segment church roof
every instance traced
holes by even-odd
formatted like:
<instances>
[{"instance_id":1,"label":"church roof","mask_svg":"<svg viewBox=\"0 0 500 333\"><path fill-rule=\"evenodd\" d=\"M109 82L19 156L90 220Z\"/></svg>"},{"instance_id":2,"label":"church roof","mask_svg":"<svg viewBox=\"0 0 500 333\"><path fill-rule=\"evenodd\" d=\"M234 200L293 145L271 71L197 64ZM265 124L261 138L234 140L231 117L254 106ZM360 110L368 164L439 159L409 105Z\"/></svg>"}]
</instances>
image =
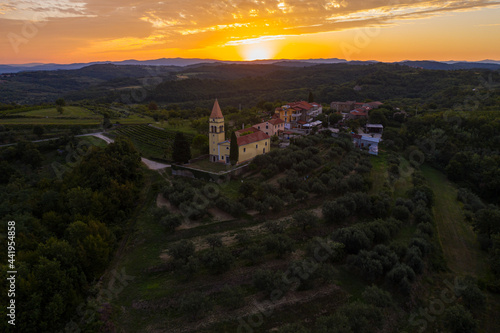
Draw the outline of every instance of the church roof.
<instances>
[{"instance_id":1,"label":"church roof","mask_svg":"<svg viewBox=\"0 0 500 333\"><path fill-rule=\"evenodd\" d=\"M238 146L246 145L252 143L271 138L267 135L267 134L253 127L249 127L241 130L236 131L235 133L237 137L237 142ZM241 135L244 133L249 133L247 134Z\"/></svg>"},{"instance_id":2,"label":"church roof","mask_svg":"<svg viewBox=\"0 0 500 333\"><path fill-rule=\"evenodd\" d=\"M223 116L217 99L216 99L213 107L212 112L210 116L210 118L223 118Z\"/></svg>"}]
</instances>

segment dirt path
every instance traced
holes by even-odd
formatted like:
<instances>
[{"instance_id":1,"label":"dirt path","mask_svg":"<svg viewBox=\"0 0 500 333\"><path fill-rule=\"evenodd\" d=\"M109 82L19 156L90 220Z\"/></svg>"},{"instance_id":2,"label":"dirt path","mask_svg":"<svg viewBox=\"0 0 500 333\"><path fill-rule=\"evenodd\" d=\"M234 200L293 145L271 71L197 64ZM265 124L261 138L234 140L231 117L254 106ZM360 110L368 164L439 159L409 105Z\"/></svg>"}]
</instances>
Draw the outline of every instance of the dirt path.
<instances>
[{"instance_id":1,"label":"dirt path","mask_svg":"<svg viewBox=\"0 0 500 333\"><path fill-rule=\"evenodd\" d=\"M154 170L158 170L166 168L172 166L170 165L157 162L141 157L141 160L149 169Z\"/></svg>"},{"instance_id":2,"label":"dirt path","mask_svg":"<svg viewBox=\"0 0 500 333\"><path fill-rule=\"evenodd\" d=\"M154 170L160 170L166 168L171 167L171 165L161 163L150 160L143 157L141 157L141 160L149 169ZM92 133L84 136L93 136L103 140L108 144L112 143L115 141L114 140L106 136L102 133Z\"/></svg>"}]
</instances>

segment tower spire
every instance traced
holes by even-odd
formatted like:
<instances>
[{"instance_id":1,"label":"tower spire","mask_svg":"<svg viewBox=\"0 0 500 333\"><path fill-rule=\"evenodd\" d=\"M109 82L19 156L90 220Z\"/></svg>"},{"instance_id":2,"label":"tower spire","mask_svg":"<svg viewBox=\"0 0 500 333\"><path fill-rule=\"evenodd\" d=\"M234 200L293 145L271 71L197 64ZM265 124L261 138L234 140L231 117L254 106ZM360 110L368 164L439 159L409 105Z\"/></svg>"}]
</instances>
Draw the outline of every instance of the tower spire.
<instances>
[{"instance_id":1,"label":"tower spire","mask_svg":"<svg viewBox=\"0 0 500 333\"><path fill-rule=\"evenodd\" d=\"M216 99L213 107L212 112L210 116L210 118L223 118L223 116L217 99Z\"/></svg>"}]
</instances>

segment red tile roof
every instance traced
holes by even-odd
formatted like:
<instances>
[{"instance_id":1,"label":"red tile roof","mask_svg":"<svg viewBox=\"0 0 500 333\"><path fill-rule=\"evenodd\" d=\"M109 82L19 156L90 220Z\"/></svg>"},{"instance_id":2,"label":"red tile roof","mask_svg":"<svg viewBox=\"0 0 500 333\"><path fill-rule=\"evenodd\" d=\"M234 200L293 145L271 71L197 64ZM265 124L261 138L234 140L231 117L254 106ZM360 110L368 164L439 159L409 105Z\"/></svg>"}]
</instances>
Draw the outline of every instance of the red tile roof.
<instances>
[{"instance_id":1,"label":"red tile roof","mask_svg":"<svg viewBox=\"0 0 500 333\"><path fill-rule=\"evenodd\" d=\"M307 124L307 122L305 121L300 121L296 122L302 125Z\"/></svg>"},{"instance_id":2,"label":"red tile roof","mask_svg":"<svg viewBox=\"0 0 500 333\"><path fill-rule=\"evenodd\" d=\"M357 116L366 116L369 114L363 110L357 109L350 112L350 114Z\"/></svg>"},{"instance_id":3,"label":"red tile roof","mask_svg":"<svg viewBox=\"0 0 500 333\"><path fill-rule=\"evenodd\" d=\"M266 133L253 127L249 127L235 132L237 139L238 146L246 145L249 144L271 138ZM239 135L246 132L252 132L251 134L247 134L242 136Z\"/></svg>"},{"instance_id":4,"label":"red tile roof","mask_svg":"<svg viewBox=\"0 0 500 333\"><path fill-rule=\"evenodd\" d=\"M312 105L304 101L299 101L301 102L294 102L287 104L292 108L298 109L297 108L308 110L312 108Z\"/></svg>"},{"instance_id":5,"label":"red tile roof","mask_svg":"<svg viewBox=\"0 0 500 333\"><path fill-rule=\"evenodd\" d=\"M212 112L210 116L210 118L223 118L223 116L217 99L216 99L214 104Z\"/></svg>"},{"instance_id":6,"label":"red tile roof","mask_svg":"<svg viewBox=\"0 0 500 333\"><path fill-rule=\"evenodd\" d=\"M282 123L286 122L280 118L276 118L272 119L268 122L271 123L273 125L277 125L281 123Z\"/></svg>"}]
</instances>

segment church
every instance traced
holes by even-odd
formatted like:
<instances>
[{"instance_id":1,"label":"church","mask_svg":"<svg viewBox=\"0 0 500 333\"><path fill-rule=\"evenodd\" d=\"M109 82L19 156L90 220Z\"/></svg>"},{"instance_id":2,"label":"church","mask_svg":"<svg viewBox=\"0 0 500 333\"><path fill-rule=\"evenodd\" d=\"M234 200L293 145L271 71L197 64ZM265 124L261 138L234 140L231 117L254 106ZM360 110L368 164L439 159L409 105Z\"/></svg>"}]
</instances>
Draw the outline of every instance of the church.
<instances>
[{"instance_id":1,"label":"church","mask_svg":"<svg viewBox=\"0 0 500 333\"><path fill-rule=\"evenodd\" d=\"M212 112L209 118L209 147L210 161L228 164L230 163L230 140L225 138L224 117L222 113L218 102L216 98ZM235 132L237 139L239 153L238 164L251 160L258 155L268 153L270 150L270 136L264 132L254 127L249 127Z\"/></svg>"}]
</instances>

